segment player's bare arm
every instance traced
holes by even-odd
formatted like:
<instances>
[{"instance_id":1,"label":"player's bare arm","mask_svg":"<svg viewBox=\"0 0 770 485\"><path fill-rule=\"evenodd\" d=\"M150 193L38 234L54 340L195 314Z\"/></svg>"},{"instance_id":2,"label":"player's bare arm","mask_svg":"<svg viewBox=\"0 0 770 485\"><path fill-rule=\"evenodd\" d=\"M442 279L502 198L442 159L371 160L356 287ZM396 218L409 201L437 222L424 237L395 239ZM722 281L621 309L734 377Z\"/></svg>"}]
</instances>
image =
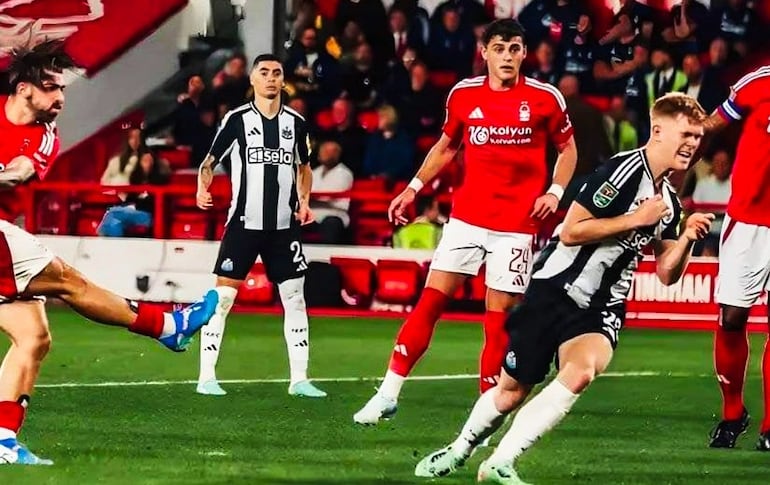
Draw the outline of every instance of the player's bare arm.
<instances>
[{"instance_id":1,"label":"player's bare arm","mask_svg":"<svg viewBox=\"0 0 770 485\"><path fill-rule=\"evenodd\" d=\"M459 148L448 135L442 134L441 138L434 145L429 151L416 175L407 188L392 201L388 210L388 218L390 222L397 224L406 224L408 221L404 215L406 208L414 202L417 192L428 182L438 175L442 169L450 163L454 158Z\"/></svg>"},{"instance_id":2,"label":"player's bare arm","mask_svg":"<svg viewBox=\"0 0 770 485\"><path fill-rule=\"evenodd\" d=\"M621 14L617 22L599 41L599 45L605 45L615 41L620 38L629 35L633 32L633 26L628 14Z\"/></svg>"},{"instance_id":3,"label":"player's bare arm","mask_svg":"<svg viewBox=\"0 0 770 485\"><path fill-rule=\"evenodd\" d=\"M670 285L678 281L686 268L694 243L706 237L709 231L711 224L715 217L713 213L693 213L686 221L684 230L677 240L659 240L655 241L656 272L659 279L664 285Z\"/></svg>"},{"instance_id":4,"label":"player's bare arm","mask_svg":"<svg viewBox=\"0 0 770 485\"><path fill-rule=\"evenodd\" d=\"M656 224L671 212L668 208L660 195L643 201L634 212L608 218L597 218L586 208L577 202L573 202L565 218L560 234L560 241L567 246L573 246L597 243L610 238L618 236L635 229Z\"/></svg>"},{"instance_id":5,"label":"player's bare arm","mask_svg":"<svg viewBox=\"0 0 770 485\"><path fill-rule=\"evenodd\" d=\"M314 218L313 214L309 206L310 196L312 185L312 170L309 164L301 164L298 169L297 188L299 203L298 211L296 216L301 225L305 225L313 222Z\"/></svg>"},{"instance_id":6,"label":"player's bare arm","mask_svg":"<svg viewBox=\"0 0 770 485\"><path fill-rule=\"evenodd\" d=\"M0 190L5 190L14 188L30 179L35 175L35 171L33 163L30 158L23 156L16 157L7 164L0 164Z\"/></svg>"},{"instance_id":7,"label":"player's bare arm","mask_svg":"<svg viewBox=\"0 0 770 485\"><path fill-rule=\"evenodd\" d=\"M217 163L216 159L213 155L209 154L204 160L199 167L197 192L196 197L197 206L204 210L210 209L213 205L213 200L209 190L214 178L213 170Z\"/></svg>"},{"instance_id":8,"label":"player's bare arm","mask_svg":"<svg viewBox=\"0 0 770 485\"><path fill-rule=\"evenodd\" d=\"M565 188L569 183L573 175L576 166L577 158L577 150L574 137L570 137L567 141L556 146L558 153L557 161L554 168L553 183L546 193L538 198L535 202L533 209L532 216L541 219L545 218L557 209Z\"/></svg>"}]
</instances>

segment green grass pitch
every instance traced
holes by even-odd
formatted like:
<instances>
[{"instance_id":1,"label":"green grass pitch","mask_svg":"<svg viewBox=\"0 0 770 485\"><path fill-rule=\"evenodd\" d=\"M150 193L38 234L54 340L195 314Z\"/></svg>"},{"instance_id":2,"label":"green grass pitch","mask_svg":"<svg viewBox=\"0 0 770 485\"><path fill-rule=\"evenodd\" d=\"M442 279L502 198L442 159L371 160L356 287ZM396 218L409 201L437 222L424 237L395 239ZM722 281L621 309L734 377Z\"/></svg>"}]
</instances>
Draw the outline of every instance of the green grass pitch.
<instances>
[{"instance_id":1,"label":"green grass pitch","mask_svg":"<svg viewBox=\"0 0 770 485\"><path fill-rule=\"evenodd\" d=\"M223 398L197 396L188 381L197 378L197 341L187 354L173 354L152 341L122 331L93 325L62 309L50 311L54 347L44 367L22 436L32 450L57 462L50 468L3 467L0 471L0 484L227 484L417 484L427 482L412 475L418 458L454 439L477 395L477 381L471 378L407 381L396 418L376 428L354 427L351 415L372 395L376 381L352 379L382 376L399 322L385 319L311 319L311 372L314 377L337 379L319 383L330 395L326 400L305 400L288 396L286 382L264 382L287 377L287 361L279 317L236 314L230 318L219 368L220 379L247 381L223 385L230 393ZM752 450L762 412L758 358L765 337L752 336L753 357L747 382L747 399L754 421L736 450L710 450L705 446L721 400L712 372L711 333L625 330L609 376L598 379L559 427L534 446L519 462L521 477L537 484L750 484L770 484L770 455ZM446 323L439 325L431 348L415 375L428 376L475 374L482 330L477 325ZM478 464L491 451L482 448L457 475L434 482L450 484L473 483ZM149 386L141 381L165 381ZM114 385L88 386L111 381Z\"/></svg>"}]
</instances>

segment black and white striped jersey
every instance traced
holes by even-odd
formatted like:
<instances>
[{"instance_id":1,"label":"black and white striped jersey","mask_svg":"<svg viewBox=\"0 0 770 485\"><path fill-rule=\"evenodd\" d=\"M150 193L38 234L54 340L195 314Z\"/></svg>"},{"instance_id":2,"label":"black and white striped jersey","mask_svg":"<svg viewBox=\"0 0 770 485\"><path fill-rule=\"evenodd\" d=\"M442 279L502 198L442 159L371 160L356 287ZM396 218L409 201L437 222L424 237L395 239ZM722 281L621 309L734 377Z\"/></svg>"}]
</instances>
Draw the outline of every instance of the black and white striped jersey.
<instances>
[{"instance_id":1,"label":"black and white striped jersey","mask_svg":"<svg viewBox=\"0 0 770 485\"><path fill-rule=\"evenodd\" d=\"M305 118L289 107L282 106L278 114L269 120L259 112L254 103L250 102L231 111L226 114L216 135L209 153L218 161L222 163L231 180L232 186L232 199L228 214L227 225L236 220L242 221L244 228L251 230L273 230L288 229L296 222L294 216L298 206L298 199L296 183L298 165L309 163L309 143Z\"/></svg>"},{"instance_id":2,"label":"black and white striped jersey","mask_svg":"<svg viewBox=\"0 0 770 485\"><path fill-rule=\"evenodd\" d=\"M660 191L672 214L657 225L642 228L598 243L567 247L559 239L559 227L534 264L532 279L547 280L563 290L582 308L604 308L624 305L632 283L633 274L642 255L642 249L655 239L677 239L681 213L681 206L675 190L665 178ZM632 212L645 200L657 194L644 149L637 149L615 155L588 178L575 200L598 218L610 218Z\"/></svg>"}]
</instances>

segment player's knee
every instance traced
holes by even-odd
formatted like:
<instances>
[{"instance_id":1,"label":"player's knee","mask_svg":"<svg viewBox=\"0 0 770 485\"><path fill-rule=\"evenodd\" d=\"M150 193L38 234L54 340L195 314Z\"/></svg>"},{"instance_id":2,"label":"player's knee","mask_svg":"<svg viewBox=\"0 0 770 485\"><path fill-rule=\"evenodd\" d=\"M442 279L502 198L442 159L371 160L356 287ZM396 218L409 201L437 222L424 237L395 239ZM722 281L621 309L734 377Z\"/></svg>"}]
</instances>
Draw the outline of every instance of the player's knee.
<instances>
[{"instance_id":1,"label":"player's knee","mask_svg":"<svg viewBox=\"0 0 770 485\"><path fill-rule=\"evenodd\" d=\"M41 361L47 355L50 350L52 341L50 332L47 328L42 327L28 334L17 338L15 343L22 352L31 359L35 361Z\"/></svg>"},{"instance_id":2,"label":"player's knee","mask_svg":"<svg viewBox=\"0 0 770 485\"><path fill-rule=\"evenodd\" d=\"M567 362L560 370L557 377L562 383L574 393L580 393L591 384L597 375L597 371L595 367L586 363L579 363Z\"/></svg>"},{"instance_id":3,"label":"player's knee","mask_svg":"<svg viewBox=\"0 0 770 485\"><path fill-rule=\"evenodd\" d=\"M721 328L726 331L742 331L745 327L747 323L749 314L749 309L724 305L723 305L721 309L720 324Z\"/></svg>"},{"instance_id":4,"label":"player's knee","mask_svg":"<svg viewBox=\"0 0 770 485\"><path fill-rule=\"evenodd\" d=\"M519 404L525 400L529 392L528 388L521 386L508 387L498 386L494 389L495 394L494 399L495 405L499 413L507 413L511 412L518 407Z\"/></svg>"},{"instance_id":5,"label":"player's knee","mask_svg":"<svg viewBox=\"0 0 770 485\"><path fill-rule=\"evenodd\" d=\"M281 301L285 311L299 311L303 312L306 310L306 306L304 294L304 277L295 278L281 282L278 286Z\"/></svg>"},{"instance_id":6,"label":"player's knee","mask_svg":"<svg viewBox=\"0 0 770 485\"><path fill-rule=\"evenodd\" d=\"M218 303L216 313L217 314L223 317L228 315L234 304L235 299L237 295L237 289L227 286L217 286L215 290L218 295Z\"/></svg>"}]
</instances>

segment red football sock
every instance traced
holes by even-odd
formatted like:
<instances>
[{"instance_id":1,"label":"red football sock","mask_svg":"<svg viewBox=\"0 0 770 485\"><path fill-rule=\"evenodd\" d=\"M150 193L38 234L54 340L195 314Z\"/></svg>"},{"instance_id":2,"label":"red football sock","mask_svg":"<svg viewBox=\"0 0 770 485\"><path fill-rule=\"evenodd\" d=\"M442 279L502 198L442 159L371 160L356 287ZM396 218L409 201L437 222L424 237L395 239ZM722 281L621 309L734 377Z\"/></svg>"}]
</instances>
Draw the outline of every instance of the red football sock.
<instances>
[{"instance_id":1,"label":"red football sock","mask_svg":"<svg viewBox=\"0 0 770 485\"><path fill-rule=\"evenodd\" d=\"M486 311L483 322L484 332L484 342L480 358L480 372L479 389L482 394L489 389L496 385L508 344L508 335L505 328L505 324L507 313L496 311Z\"/></svg>"},{"instance_id":2,"label":"red football sock","mask_svg":"<svg viewBox=\"0 0 770 485\"><path fill-rule=\"evenodd\" d=\"M138 303L137 317L133 324L129 326L129 331L139 334L155 338L159 338L162 332L164 324L164 311L159 307L144 303Z\"/></svg>"},{"instance_id":3,"label":"red football sock","mask_svg":"<svg viewBox=\"0 0 770 485\"><path fill-rule=\"evenodd\" d=\"M764 401L764 415L760 430L761 434L770 431L770 335L766 342L763 355L762 366Z\"/></svg>"},{"instance_id":4,"label":"red football sock","mask_svg":"<svg viewBox=\"0 0 770 485\"><path fill-rule=\"evenodd\" d=\"M0 401L0 428L7 429L17 434L25 418L27 397L23 396L19 401Z\"/></svg>"},{"instance_id":5,"label":"red football sock","mask_svg":"<svg viewBox=\"0 0 770 485\"><path fill-rule=\"evenodd\" d=\"M407 377L413 368L427 349L431 340L435 325L449 300L448 296L437 290L429 287L424 289L414 309L409 315L397 335L396 342L389 365L389 370L401 376Z\"/></svg>"},{"instance_id":6,"label":"red football sock","mask_svg":"<svg viewBox=\"0 0 770 485\"><path fill-rule=\"evenodd\" d=\"M715 370L723 398L723 420L736 420L740 418L744 409L743 390L746 370L749 353L749 347L747 333L745 329L738 331L727 331L719 327L715 333L714 356Z\"/></svg>"}]
</instances>

